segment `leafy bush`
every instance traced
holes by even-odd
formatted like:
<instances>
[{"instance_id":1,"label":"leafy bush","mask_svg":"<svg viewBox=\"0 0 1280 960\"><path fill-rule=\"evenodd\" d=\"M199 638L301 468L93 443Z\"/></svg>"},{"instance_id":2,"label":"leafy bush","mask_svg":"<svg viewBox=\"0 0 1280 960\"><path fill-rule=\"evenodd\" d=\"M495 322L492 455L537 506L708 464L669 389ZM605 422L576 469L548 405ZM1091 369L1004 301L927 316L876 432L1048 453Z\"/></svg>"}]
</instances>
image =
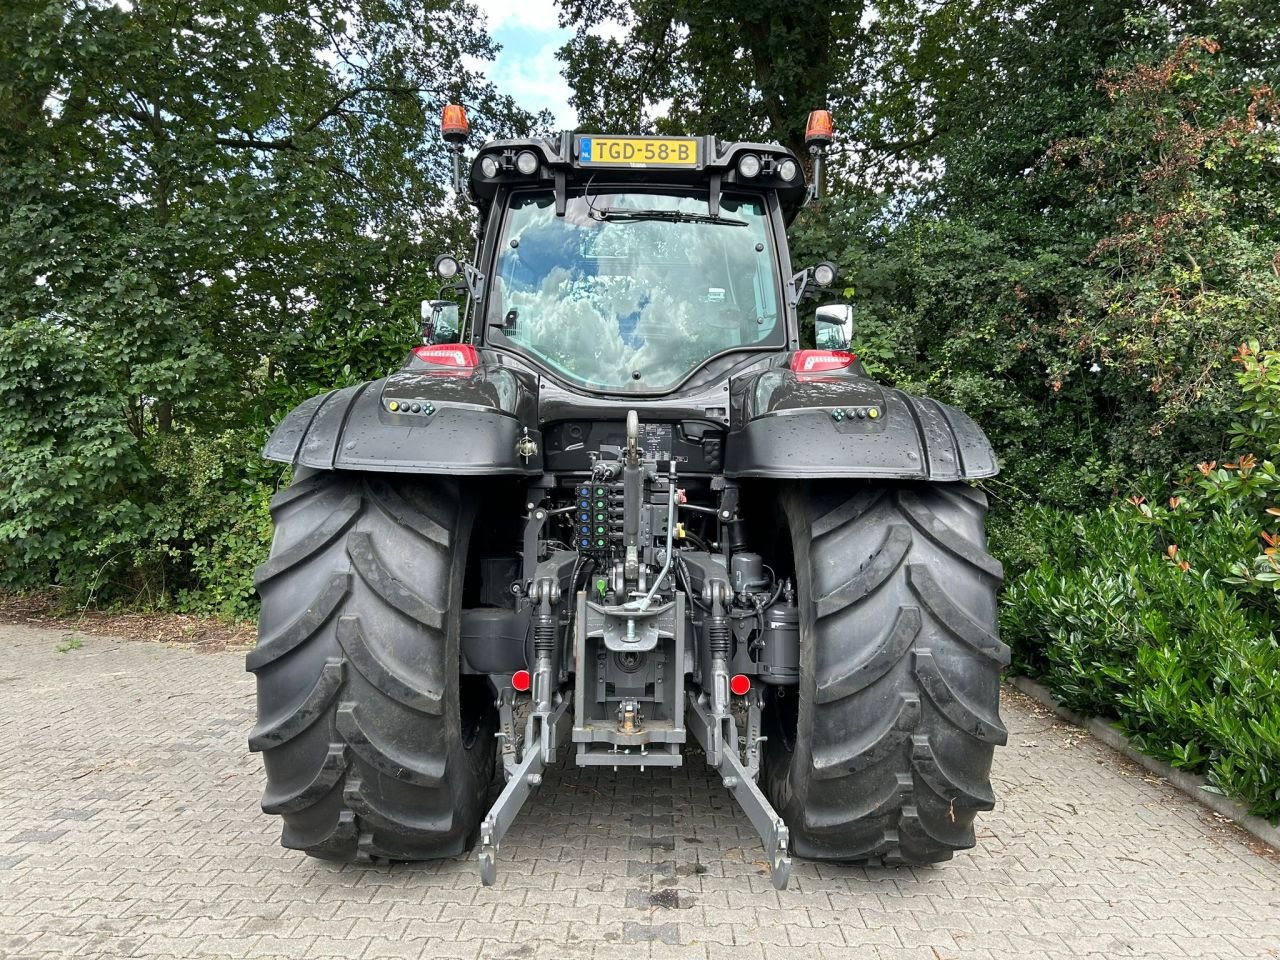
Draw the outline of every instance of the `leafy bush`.
<instances>
[{"instance_id":1,"label":"leafy bush","mask_svg":"<svg viewBox=\"0 0 1280 960\"><path fill-rule=\"evenodd\" d=\"M257 598L252 579L253 570L266 559L272 530L268 506L278 482L287 479L281 467L260 458L263 431L229 431L209 439L189 433L154 438L151 457L158 476L159 489L151 510L146 549L134 557L134 574L144 579L135 588L155 605L170 604L182 611L246 620L257 615Z\"/></svg>"},{"instance_id":2,"label":"leafy bush","mask_svg":"<svg viewBox=\"0 0 1280 960\"><path fill-rule=\"evenodd\" d=\"M69 330L55 323L20 321L0 328L0 538L0 586L16 587L48 584L63 577L77 581L85 594L93 594L112 558L131 548L131 533L141 524L141 512L129 494L145 475L139 443L120 417L122 398L113 392L101 371L96 351Z\"/></svg>"},{"instance_id":3,"label":"leafy bush","mask_svg":"<svg viewBox=\"0 0 1280 960\"><path fill-rule=\"evenodd\" d=\"M1275 546L1280 537L1280 507L1274 457L1280 448L1280 354L1249 343L1236 356L1242 366L1237 378L1246 398L1230 431L1238 456L1230 464L1202 463L1185 484L1157 499L1137 494L1108 507L1076 515L1048 506L1035 506L1004 522L995 546L1010 549L1016 573L1005 591L1001 625L1014 650L1015 668L1039 676L1070 709L1114 718L1143 750L1180 767L1204 773L1213 789L1243 799L1256 814L1280 821L1280 592Z\"/></svg>"}]
</instances>

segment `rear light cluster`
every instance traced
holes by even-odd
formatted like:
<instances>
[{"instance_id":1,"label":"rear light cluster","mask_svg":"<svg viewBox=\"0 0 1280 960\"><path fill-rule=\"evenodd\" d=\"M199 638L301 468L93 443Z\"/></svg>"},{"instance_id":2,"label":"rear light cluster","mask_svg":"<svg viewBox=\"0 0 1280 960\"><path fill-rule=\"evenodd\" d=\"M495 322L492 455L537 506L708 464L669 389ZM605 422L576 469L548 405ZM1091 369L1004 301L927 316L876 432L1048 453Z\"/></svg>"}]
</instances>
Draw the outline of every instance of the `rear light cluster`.
<instances>
[{"instance_id":1,"label":"rear light cluster","mask_svg":"<svg viewBox=\"0 0 1280 960\"><path fill-rule=\"evenodd\" d=\"M449 367L471 369L479 366L479 358L476 348L469 344L436 344L413 347L412 353L417 359L430 364Z\"/></svg>"},{"instance_id":2,"label":"rear light cluster","mask_svg":"<svg viewBox=\"0 0 1280 960\"><path fill-rule=\"evenodd\" d=\"M790 368L794 373L819 373L845 369L856 361L856 355L847 351L806 349L795 352L792 356Z\"/></svg>"}]
</instances>

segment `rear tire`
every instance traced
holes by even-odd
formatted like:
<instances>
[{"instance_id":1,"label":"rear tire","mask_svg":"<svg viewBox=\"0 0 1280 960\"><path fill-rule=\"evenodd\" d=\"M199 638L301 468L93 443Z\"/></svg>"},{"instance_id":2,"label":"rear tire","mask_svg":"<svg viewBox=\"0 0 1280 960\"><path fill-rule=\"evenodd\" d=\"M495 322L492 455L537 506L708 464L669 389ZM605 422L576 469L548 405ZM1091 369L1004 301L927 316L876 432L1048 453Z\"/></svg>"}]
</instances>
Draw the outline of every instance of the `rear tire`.
<instances>
[{"instance_id":1,"label":"rear tire","mask_svg":"<svg viewBox=\"0 0 1280 960\"><path fill-rule=\"evenodd\" d=\"M773 688L767 711L766 792L789 826L796 854L812 859L892 863L929 863L950 859L953 851L974 846L974 814L995 806L989 778L993 749L1008 739L998 714L1000 669L1009 662L1008 648L998 639L996 593L1002 577L1001 565L986 550L984 522L987 501L981 492L961 484L899 484L874 487L817 483L791 486L782 497L791 532L800 605L801 661L799 688Z\"/></svg>"},{"instance_id":2,"label":"rear tire","mask_svg":"<svg viewBox=\"0 0 1280 960\"><path fill-rule=\"evenodd\" d=\"M262 600L258 646L247 656L247 668L257 675L258 722L249 736L250 750L262 751L267 783L262 809L283 818L282 845L331 860L417 860L453 856L465 850L477 831L495 764L496 712L485 680L459 676L458 642L463 573L473 513L452 480L441 478L389 478L316 472L275 495L271 508L276 529L270 556L254 575Z\"/></svg>"}]
</instances>

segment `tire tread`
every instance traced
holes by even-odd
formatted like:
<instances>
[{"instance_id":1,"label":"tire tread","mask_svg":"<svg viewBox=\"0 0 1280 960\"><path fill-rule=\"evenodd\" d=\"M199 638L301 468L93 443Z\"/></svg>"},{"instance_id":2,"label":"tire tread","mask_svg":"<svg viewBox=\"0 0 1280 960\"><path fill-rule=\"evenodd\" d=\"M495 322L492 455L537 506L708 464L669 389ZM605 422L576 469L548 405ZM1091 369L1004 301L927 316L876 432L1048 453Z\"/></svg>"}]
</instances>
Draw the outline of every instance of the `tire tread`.
<instances>
[{"instance_id":1,"label":"tire tread","mask_svg":"<svg viewBox=\"0 0 1280 960\"><path fill-rule=\"evenodd\" d=\"M796 853L809 858L891 864L940 862L975 843L974 814L994 807L989 771L993 747L1008 741L998 710L1000 668L1009 663L1009 650L997 634L995 594L1002 576L1002 566L987 552L982 525L987 502L981 492L961 484L902 483L854 488L818 482L791 487L784 496L801 586L802 665L797 727L792 747L766 742L766 789L791 828ZM807 594L807 583L830 581L833 572L849 570L847 578L817 595Z\"/></svg>"}]
</instances>

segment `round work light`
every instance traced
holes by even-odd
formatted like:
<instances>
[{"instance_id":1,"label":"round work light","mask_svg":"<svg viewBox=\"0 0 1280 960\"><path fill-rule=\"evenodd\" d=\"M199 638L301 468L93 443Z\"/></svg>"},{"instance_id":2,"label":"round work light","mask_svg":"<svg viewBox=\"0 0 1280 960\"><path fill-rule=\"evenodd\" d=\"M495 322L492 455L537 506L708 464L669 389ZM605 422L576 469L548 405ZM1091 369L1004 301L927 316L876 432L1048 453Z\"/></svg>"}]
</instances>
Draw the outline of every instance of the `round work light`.
<instances>
[{"instance_id":1,"label":"round work light","mask_svg":"<svg viewBox=\"0 0 1280 960\"><path fill-rule=\"evenodd\" d=\"M443 279L451 279L457 275L459 271L459 264L456 258L447 254L443 254L436 258L434 265L435 272Z\"/></svg>"},{"instance_id":2,"label":"round work light","mask_svg":"<svg viewBox=\"0 0 1280 960\"><path fill-rule=\"evenodd\" d=\"M524 175L532 175L537 171L539 164L537 156L531 151L523 151L517 155L516 162L516 166L519 172Z\"/></svg>"}]
</instances>

